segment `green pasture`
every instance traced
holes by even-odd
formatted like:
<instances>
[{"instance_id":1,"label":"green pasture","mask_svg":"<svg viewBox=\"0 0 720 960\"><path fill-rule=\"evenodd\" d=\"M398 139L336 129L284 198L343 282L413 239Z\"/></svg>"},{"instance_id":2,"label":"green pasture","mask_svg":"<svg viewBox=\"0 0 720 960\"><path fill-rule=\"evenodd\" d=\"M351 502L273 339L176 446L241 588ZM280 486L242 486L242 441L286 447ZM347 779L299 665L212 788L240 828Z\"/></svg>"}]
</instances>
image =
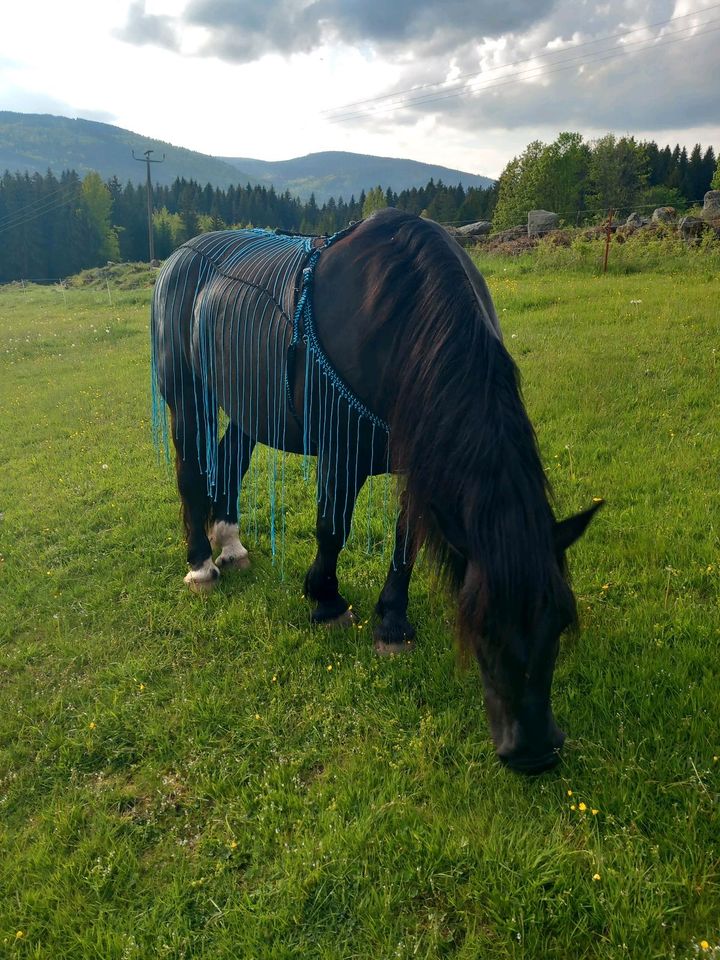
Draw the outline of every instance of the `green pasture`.
<instances>
[{"instance_id":1,"label":"green pasture","mask_svg":"<svg viewBox=\"0 0 720 960\"><path fill-rule=\"evenodd\" d=\"M259 519L242 532L254 563L248 573L231 572L207 599L187 594L178 502L171 472L156 456L150 441L147 319L150 288L122 289L118 281L70 288L0 288L0 957L119 960L154 958L376 960L451 958L459 960L720 957L720 592L719 490L720 258L716 250L682 251L671 244L613 247L608 276L598 276L599 245L549 249L515 260L483 259L508 345L522 371L526 399L562 515L583 508L599 495L608 503L570 558L582 629L564 640L554 686L555 714L569 736L563 764L551 773L529 780L500 768L489 740L477 673L457 666L451 611L424 564L412 584L410 613L418 629L418 648L406 658L377 659L371 649L371 612L385 573L382 510L372 516L368 555L366 501L360 505L355 540L341 558L341 584L361 622L348 632L313 630L300 586L313 552L314 494L291 463L287 482L284 575L270 554L268 512L258 471Z\"/></svg>"}]
</instances>

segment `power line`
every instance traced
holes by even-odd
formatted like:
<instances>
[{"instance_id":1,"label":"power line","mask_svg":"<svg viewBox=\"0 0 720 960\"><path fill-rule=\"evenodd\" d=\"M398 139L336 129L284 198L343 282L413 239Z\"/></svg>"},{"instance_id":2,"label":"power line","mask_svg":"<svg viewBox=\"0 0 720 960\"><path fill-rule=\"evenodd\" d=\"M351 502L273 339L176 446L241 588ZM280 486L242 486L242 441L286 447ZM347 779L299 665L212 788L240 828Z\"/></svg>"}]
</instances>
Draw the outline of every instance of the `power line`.
<instances>
[{"instance_id":1,"label":"power line","mask_svg":"<svg viewBox=\"0 0 720 960\"><path fill-rule=\"evenodd\" d=\"M586 207L575 208L566 210L552 211L560 217L578 216L580 214L607 214L608 205L590 208ZM627 209L633 212L644 210L654 210L666 205L654 202L643 204L619 204L615 203L611 204L616 213L620 213L623 209ZM444 226L457 226L476 222L471 220L447 220L445 221L438 221ZM690 207L699 205L703 203L703 198L695 200L688 200L682 197L683 204Z\"/></svg>"},{"instance_id":2,"label":"power line","mask_svg":"<svg viewBox=\"0 0 720 960\"><path fill-rule=\"evenodd\" d=\"M445 79L419 85L399 91L348 103L321 111L322 114L332 114L339 111L346 111L356 107L398 97L403 97L421 90L442 86L447 83L457 84L461 81L481 76L486 73L518 66L536 59L553 55L553 50L505 64L461 75L450 81ZM638 32L669 24L719 8L720 2L687 14L646 24L640 27L576 44L570 49L577 50L595 44L624 38ZM555 51L559 54L566 51Z\"/></svg>"},{"instance_id":3,"label":"power line","mask_svg":"<svg viewBox=\"0 0 720 960\"><path fill-rule=\"evenodd\" d=\"M16 229L35 219L46 214L54 211L74 201L76 197L71 195L46 207L37 210L26 217L0 227L0 234L4 233L10 230Z\"/></svg>"},{"instance_id":4,"label":"power line","mask_svg":"<svg viewBox=\"0 0 720 960\"><path fill-rule=\"evenodd\" d=\"M630 42L618 48L597 51L589 57L574 57L554 62L549 70L541 66L531 68L517 76L506 79L500 79L471 87L464 86L458 90L412 98L406 97L379 107L371 112L380 113L392 111L406 107L438 102L469 94L541 78L571 69L577 62L592 65L620 57L632 46L640 45L636 52L668 46L673 43L686 41L717 32L718 28L683 36L678 35L696 29L695 24L659 38L655 37ZM337 123L367 117L367 111L356 111L328 118L328 122ZM703 27L720 22L717 18L703 22Z\"/></svg>"},{"instance_id":5,"label":"power line","mask_svg":"<svg viewBox=\"0 0 720 960\"><path fill-rule=\"evenodd\" d=\"M65 195L64 199L68 199L67 194L68 189L67 185L63 185L62 187L46 195L28 203L7 214L0 219L0 228L10 224L14 220L22 221L27 213L48 205L53 206L57 197L61 194Z\"/></svg>"}]
</instances>

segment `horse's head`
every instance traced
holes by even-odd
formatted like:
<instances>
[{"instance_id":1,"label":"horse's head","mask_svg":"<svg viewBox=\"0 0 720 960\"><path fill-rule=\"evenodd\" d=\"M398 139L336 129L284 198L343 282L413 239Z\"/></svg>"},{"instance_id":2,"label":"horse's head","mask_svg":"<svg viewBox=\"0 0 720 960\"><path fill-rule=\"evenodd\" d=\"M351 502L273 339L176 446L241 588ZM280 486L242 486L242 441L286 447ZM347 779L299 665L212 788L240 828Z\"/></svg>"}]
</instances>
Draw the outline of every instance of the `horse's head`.
<instances>
[{"instance_id":1,"label":"horse's head","mask_svg":"<svg viewBox=\"0 0 720 960\"><path fill-rule=\"evenodd\" d=\"M565 551L582 535L600 504L596 503L591 509L554 524L554 555L549 561L554 567L545 581L547 588L539 592L531 604L509 596L504 600L494 597L486 566L482 562L471 559L459 531L452 531L453 549L464 556L463 573L458 596L461 641L474 651L481 670L485 703L491 733L499 759L511 769L528 774L539 773L556 765L566 736L556 724L551 705L551 687L561 633L576 621L575 599L566 579Z\"/></svg>"}]
</instances>

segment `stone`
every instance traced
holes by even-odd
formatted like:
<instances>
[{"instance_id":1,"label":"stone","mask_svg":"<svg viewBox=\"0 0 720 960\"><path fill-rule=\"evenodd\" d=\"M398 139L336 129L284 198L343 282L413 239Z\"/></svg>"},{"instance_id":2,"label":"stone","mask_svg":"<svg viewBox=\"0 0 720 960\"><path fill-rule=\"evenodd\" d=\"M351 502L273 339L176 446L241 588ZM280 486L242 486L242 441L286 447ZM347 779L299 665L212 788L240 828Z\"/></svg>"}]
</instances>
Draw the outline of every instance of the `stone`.
<instances>
[{"instance_id":1,"label":"stone","mask_svg":"<svg viewBox=\"0 0 720 960\"><path fill-rule=\"evenodd\" d=\"M667 206L654 209L651 219L651 222L657 224L671 224L675 222L676 216L676 210L672 207Z\"/></svg>"},{"instance_id":2,"label":"stone","mask_svg":"<svg viewBox=\"0 0 720 960\"><path fill-rule=\"evenodd\" d=\"M515 240L527 236L527 228L523 225L517 225L492 235L491 240L500 243Z\"/></svg>"},{"instance_id":3,"label":"stone","mask_svg":"<svg viewBox=\"0 0 720 960\"><path fill-rule=\"evenodd\" d=\"M471 238L486 236L490 231L492 226L490 221L483 220L462 226L457 229L457 233L461 236Z\"/></svg>"},{"instance_id":4,"label":"stone","mask_svg":"<svg viewBox=\"0 0 720 960\"><path fill-rule=\"evenodd\" d=\"M645 226L650 222L648 218L642 216L636 212L632 212L628 217L624 226L638 229Z\"/></svg>"},{"instance_id":5,"label":"stone","mask_svg":"<svg viewBox=\"0 0 720 960\"><path fill-rule=\"evenodd\" d=\"M682 240L688 243L697 243L709 226L703 219L689 216L685 216L680 221L678 227L678 232Z\"/></svg>"},{"instance_id":6,"label":"stone","mask_svg":"<svg viewBox=\"0 0 720 960\"><path fill-rule=\"evenodd\" d=\"M528 212L527 231L527 236L539 236L557 229L559 218L558 214L549 211L541 210L532 210Z\"/></svg>"},{"instance_id":7,"label":"stone","mask_svg":"<svg viewBox=\"0 0 720 960\"><path fill-rule=\"evenodd\" d=\"M705 193L704 200L703 209L700 216L705 220L711 220L720 219L720 190L712 190Z\"/></svg>"}]
</instances>

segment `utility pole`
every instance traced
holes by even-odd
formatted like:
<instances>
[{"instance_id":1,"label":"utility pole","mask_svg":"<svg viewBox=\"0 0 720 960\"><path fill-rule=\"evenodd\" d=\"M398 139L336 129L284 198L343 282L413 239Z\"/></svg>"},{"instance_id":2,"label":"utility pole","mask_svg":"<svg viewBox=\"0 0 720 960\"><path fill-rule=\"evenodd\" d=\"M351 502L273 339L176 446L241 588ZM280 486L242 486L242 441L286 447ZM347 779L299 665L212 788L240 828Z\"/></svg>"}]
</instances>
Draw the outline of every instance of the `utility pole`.
<instances>
[{"instance_id":1,"label":"utility pole","mask_svg":"<svg viewBox=\"0 0 720 960\"><path fill-rule=\"evenodd\" d=\"M143 152L145 157L136 157L133 149L132 155L135 160L146 163L147 173L146 183L147 187L147 205L148 227L149 253L149 258L151 263L155 258L154 253L154 239L152 217L152 189L150 167L150 163L162 163L165 159L165 153L161 160L154 160L149 157L155 151L150 149Z\"/></svg>"}]
</instances>

